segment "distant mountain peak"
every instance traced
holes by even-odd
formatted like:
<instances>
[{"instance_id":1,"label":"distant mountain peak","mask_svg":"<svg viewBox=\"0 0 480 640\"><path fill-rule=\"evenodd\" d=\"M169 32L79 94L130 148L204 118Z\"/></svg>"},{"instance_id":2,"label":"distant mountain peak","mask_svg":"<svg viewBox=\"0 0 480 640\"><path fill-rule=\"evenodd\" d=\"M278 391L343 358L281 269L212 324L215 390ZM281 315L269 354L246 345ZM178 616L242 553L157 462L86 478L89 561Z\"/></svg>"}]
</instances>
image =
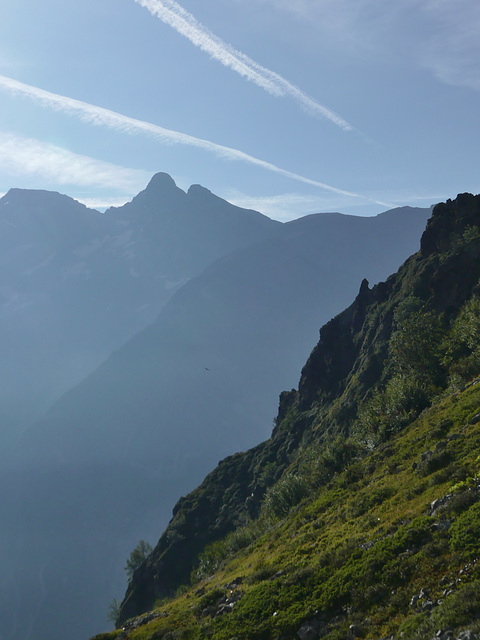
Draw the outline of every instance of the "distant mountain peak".
<instances>
[{"instance_id":1,"label":"distant mountain peak","mask_svg":"<svg viewBox=\"0 0 480 640\"><path fill-rule=\"evenodd\" d=\"M87 209L87 207L67 195L54 191L16 188L11 188L0 200L3 204L12 203L37 206L47 204L51 205L59 203L68 204L74 203L83 209Z\"/></svg>"},{"instance_id":2,"label":"distant mountain peak","mask_svg":"<svg viewBox=\"0 0 480 640\"><path fill-rule=\"evenodd\" d=\"M169 207L177 207L185 201L186 193L176 185L175 181L169 174L162 172L157 172L151 179L146 188L139 193L128 203L121 208L111 207L110 210L128 210L133 204L139 205L143 208L151 209L152 208L157 209L159 205L166 205Z\"/></svg>"},{"instance_id":3,"label":"distant mountain peak","mask_svg":"<svg viewBox=\"0 0 480 640\"><path fill-rule=\"evenodd\" d=\"M194 184L189 187L189 188L187 192L187 195L207 194L211 196L213 195L211 191L208 189L199 184Z\"/></svg>"},{"instance_id":4,"label":"distant mountain peak","mask_svg":"<svg viewBox=\"0 0 480 640\"><path fill-rule=\"evenodd\" d=\"M145 191L170 188L178 189L178 188L173 178L168 174L164 172L159 172L154 174L147 186Z\"/></svg>"}]
</instances>

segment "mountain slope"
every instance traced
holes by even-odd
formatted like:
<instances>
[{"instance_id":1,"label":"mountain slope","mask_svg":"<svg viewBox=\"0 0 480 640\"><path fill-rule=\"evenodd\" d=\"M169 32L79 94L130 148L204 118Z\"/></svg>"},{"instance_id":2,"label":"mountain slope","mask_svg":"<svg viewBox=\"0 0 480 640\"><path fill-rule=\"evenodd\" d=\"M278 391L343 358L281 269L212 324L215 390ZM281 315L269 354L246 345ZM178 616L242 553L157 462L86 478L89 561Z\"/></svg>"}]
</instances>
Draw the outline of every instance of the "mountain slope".
<instances>
[{"instance_id":1,"label":"mountain slope","mask_svg":"<svg viewBox=\"0 0 480 640\"><path fill-rule=\"evenodd\" d=\"M152 613L121 623L125 631L99 635L98 639L159 640L163 638L238 638L242 640L264 638L348 638L425 640L436 637L461 639L479 637L480 574L478 564L478 490L467 488L475 485L475 472L478 467L478 425L475 421L480 401L478 383L432 408L388 444L341 470L321 489L308 489L301 504L293 507L288 518L274 515L258 523L256 528L239 529L226 540L226 550L211 547L203 555L203 562L192 587L186 588L173 599L158 597Z\"/></svg>"},{"instance_id":2,"label":"mountain slope","mask_svg":"<svg viewBox=\"0 0 480 640\"><path fill-rule=\"evenodd\" d=\"M324 214L290 224L277 237L229 255L186 284L171 300L154 323L114 354L90 377L53 407L25 436L21 447L24 452L31 449L33 457L48 460L51 454L69 461L141 459L147 461L152 454L151 467L160 465L159 452L164 449L166 461L183 456L188 461L185 437L189 438L191 451L209 456L208 464L236 449L250 446L268 434L265 428L274 413L279 387L292 384L317 332L318 320L333 316L358 287L358 272L378 281L417 246L426 211L401 209L372 218ZM400 227L405 234L405 242L397 241ZM190 402L181 403L185 395Z\"/></svg>"},{"instance_id":3,"label":"mountain slope","mask_svg":"<svg viewBox=\"0 0 480 640\"><path fill-rule=\"evenodd\" d=\"M465 386L465 380L480 372L479 326L480 318L480 196L463 195L436 207L422 239L420 252L410 258L394 276L370 290L365 281L353 305L322 328L320 340L303 369L298 390L283 394L273 436L261 446L223 460L198 489L177 503L172 520L153 553L134 575L118 617L120 622L150 609L155 602L189 581L191 572L201 581L184 598L162 603L159 611L149 618L128 624L120 637L143 638L209 637L218 638L340 638L346 635L374 638L393 633L412 638L439 637L476 637L480 582L475 558L478 554L478 382ZM470 635L461 635L463 627L470 626Z\"/></svg>"},{"instance_id":4,"label":"mountain slope","mask_svg":"<svg viewBox=\"0 0 480 640\"><path fill-rule=\"evenodd\" d=\"M167 522L171 507L179 496L191 490L220 458L265 439L276 408L278 390L293 384L317 334L319 322L339 311L358 288L360 273L378 280L392 270L407 255L416 249L428 211L402 209L369 219L327 213L282 226L273 238L227 255L181 288L164 308L157 321L118 350L90 376L58 402L22 438L13 472L4 474L3 485L7 489L1 503L8 523L15 523L4 532L7 547L13 539L19 550L5 555L3 576L28 565L27 589L21 591L21 602L32 601L32 593L42 597L35 623L36 636L63 639L65 624L76 620L74 634L80 639L103 622L108 602L124 588L122 562L139 538L152 538ZM43 591L33 586L41 575ZM79 596L83 606L73 611ZM344 253L338 246L337 240L346 244ZM52 621L52 610L61 612ZM87 620L82 611L91 611ZM16 640L22 636L17 626Z\"/></svg>"},{"instance_id":5,"label":"mountain slope","mask_svg":"<svg viewBox=\"0 0 480 640\"><path fill-rule=\"evenodd\" d=\"M194 186L185 194L167 174L156 174L145 189L128 204L103 214L85 207L67 196L44 191L11 189L0 201L0 348L3 366L0 375L0 420L5 431L23 427L36 418L60 395L92 371L113 351L155 319L163 306L179 286L202 270L214 260L248 244L262 241L283 226L258 213L238 208L215 196L201 186Z\"/></svg>"}]
</instances>

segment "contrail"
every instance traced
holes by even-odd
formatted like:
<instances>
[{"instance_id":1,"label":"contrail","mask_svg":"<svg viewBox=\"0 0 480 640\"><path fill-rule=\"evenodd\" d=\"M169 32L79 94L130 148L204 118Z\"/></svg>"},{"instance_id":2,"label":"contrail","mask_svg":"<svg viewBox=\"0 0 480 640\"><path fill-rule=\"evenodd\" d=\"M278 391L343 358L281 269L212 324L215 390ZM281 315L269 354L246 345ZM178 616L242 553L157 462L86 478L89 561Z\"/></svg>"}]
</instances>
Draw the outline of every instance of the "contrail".
<instances>
[{"instance_id":1,"label":"contrail","mask_svg":"<svg viewBox=\"0 0 480 640\"><path fill-rule=\"evenodd\" d=\"M308 112L318 116L325 117L345 131L353 131L353 127L339 115L319 103L313 98L278 74L262 66L218 37L197 21L195 17L184 9L175 0L133 0L147 9L152 14L173 28L213 58L259 86L274 96L291 96Z\"/></svg>"},{"instance_id":2,"label":"contrail","mask_svg":"<svg viewBox=\"0 0 480 640\"><path fill-rule=\"evenodd\" d=\"M25 84L0 74L0 88L6 89L11 93L27 97L43 105L57 111L75 115L85 122L130 134L144 133L163 142L173 144L179 144L201 148L213 153L219 157L231 160L239 160L262 168L301 182L321 188L327 191L356 198L369 199L359 194L334 187L329 185L283 169L271 163L264 161L239 150L221 145L183 133L167 129L154 124L132 118L113 111Z\"/></svg>"}]
</instances>

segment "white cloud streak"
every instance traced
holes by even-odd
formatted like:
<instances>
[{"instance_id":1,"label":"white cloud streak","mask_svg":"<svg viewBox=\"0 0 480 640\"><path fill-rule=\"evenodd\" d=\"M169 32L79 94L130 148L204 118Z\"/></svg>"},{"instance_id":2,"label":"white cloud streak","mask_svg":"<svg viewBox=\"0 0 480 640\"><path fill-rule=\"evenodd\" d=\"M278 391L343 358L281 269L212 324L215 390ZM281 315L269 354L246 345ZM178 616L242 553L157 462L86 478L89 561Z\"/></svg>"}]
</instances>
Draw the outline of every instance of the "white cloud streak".
<instances>
[{"instance_id":1,"label":"white cloud streak","mask_svg":"<svg viewBox=\"0 0 480 640\"><path fill-rule=\"evenodd\" d=\"M105 187L115 188L124 192L134 192L141 188L149 178L151 174L145 171L129 169L74 153L52 144L6 132L0 132L0 170L10 175L17 176L29 175L57 184Z\"/></svg>"},{"instance_id":2,"label":"white cloud streak","mask_svg":"<svg viewBox=\"0 0 480 640\"><path fill-rule=\"evenodd\" d=\"M262 160L236 149L217 144L213 142L161 127L157 125L132 118L107 109L57 94L52 93L36 87L22 83L13 79L0 75L0 89L4 89L13 94L29 98L46 107L75 116L88 123L109 128L122 133L133 134L143 133L164 143L185 145L202 149L210 152L221 158L246 162L250 164L300 182L323 189L330 192L355 198L365 198L362 195L326 184L283 169L271 163Z\"/></svg>"},{"instance_id":3,"label":"white cloud streak","mask_svg":"<svg viewBox=\"0 0 480 640\"><path fill-rule=\"evenodd\" d=\"M265 90L272 95L279 97L290 96L297 102L310 114L326 118L345 131L352 131L353 127L339 115L323 105L278 74L259 64L218 37L197 21L195 17L184 9L175 0L133 0L138 4L145 8L153 15L185 37L196 46L207 53L214 59Z\"/></svg>"}]
</instances>

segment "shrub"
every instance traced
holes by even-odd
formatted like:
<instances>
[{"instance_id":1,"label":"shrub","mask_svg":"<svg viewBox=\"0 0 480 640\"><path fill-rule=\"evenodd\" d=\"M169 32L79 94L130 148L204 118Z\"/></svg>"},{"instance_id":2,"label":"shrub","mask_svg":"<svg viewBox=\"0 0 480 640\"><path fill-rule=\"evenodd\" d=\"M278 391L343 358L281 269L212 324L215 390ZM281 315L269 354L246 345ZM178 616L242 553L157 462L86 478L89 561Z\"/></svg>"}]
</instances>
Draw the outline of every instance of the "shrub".
<instances>
[{"instance_id":1,"label":"shrub","mask_svg":"<svg viewBox=\"0 0 480 640\"><path fill-rule=\"evenodd\" d=\"M412 374L398 373L391 378L383 391L378 391L360 407L354 435L370 449L374 448L408 425L420 414L422 410L429 406L433 397L437 394L438 390L424 378Z\"/></svg>"},{"instance_id":2,"label":"shrub","mask_svg":"<svg viewBox=\"0 0 480 640\"><path fill-rule=\"evenodd\" d=\"M340 473L351 463L358 459L360 453L358 443L353 439L347 439L341 436L337 436L334 440L322 445L310 445L308 449L304 452L301 469L301 474L308 484L314 489L327 483L336 473ZM358 467L350 470L350 481L355 481L354 477L358 480L360 471Z\"/></svg>"},{"instance_id":3,"label":"shrub","mask_svg":"<svg viewBox=\"0 0 480 640\"><path fill-rule=\"evenodd\" d=\"M417 468L417 474L421 477L425 477L431 474L436 471L445 467L451 462L452 458L450 451L444 450L434 452L430 455L422 462L421 462Z\"/></svg>"},{"instance_id":4,"label":"shrub","mask_svg":"<svg viewBox=\"0 0 480 640\"><path fill-rule=\"evenodd\" d=\"M401 374L411 374L437 383L441 374L441 346L445 332L442 326L442 318L433 311L429 311L422 308L411 311L402 307L397 309L394 316L395 328L389 342L389 352L390 362L395 372Z\"/></svg>"},{"instance_id":5,"label":"shrub","mask_svg":"<svg viewBox=\"0 0 480 640\"><path fill-rule=\"evenodd\" d=\"M119 619L120 613L121 603L118 599L113 599L109 606L109 612L108 610L107 620L115 626Z\"/></svg>"},{"instance_id":6,"label":"shrub","mask_svg":"<svg viewBox=\"0 0 480 640\"><path fill-rule=\"evenodd\" d=\"M464 512L477 502L478 498L477 494L473 491L467 489L458 493L451 498L447 503L444 510L446 514L455 515L459 514Z\"/></svg>"},{"instance_id":7,"label":"shrub","mask_svg":"<svg viewBox=\"0 0 480 640\"><path fill-rule=\"evenodd\" d=\"M458 387L462 380L467 380L480 373L480 299L476 296L467 301L458 315L444 343L445 356L444 363L449 367L450 377L450 384Z\"/></svg>"},{"instance_id":8,"label":"shrub","mask_svg":"<svg viewBox=\"0 0 480 640\"><path fill-rule=\"evenodd\" d=\"M207 545L203 551L199 554L197 567L192 572L191 578L193 583L206 578L213 574L218 568L227 555L227 550L225 540L218 540Z\"/></svg>"},{"instance_id":9,"label":"shrub","mask_svg":"<svg viewBox=\"0 0 480 640\"><path fill-rule=\"evenodd\" d=\"M473 558L480 554L480 503L477 502L466 511L460 515L451 527L451 532L450 545L453 551L455 551L466 557Z\"/></svg>"},{"instance_id":10,"label":"shrub","mask_svg":"<svg viewBox=\"0 0 480 640\"><path fill-rule=\"evenodd\" d=\"M210 606L215 605L220 599L224 597L225 593L221 588L217 587L205 594L201 597L196 608L197 613L201 613L205 609Z\"/></svg>"},{"instance_id":11,"label":"shrub","mask_svg":"<svg viewBox=\"0 0 480 640\"><path fill-rule=\"evenodd\" d=\"M288 474L272 487L267 490L263 505L263 515L269 518L278 519L286 517L294 506L300 503L310 492L307 481L301 475Z\"/></svg>"},{"instance_id":12,"label":"shrub","mask_svg":"<svg viewBox=\"0 0 480 640\"><path fill-rule=\"evenodd\" d=\"M432 614L415 614L405 619L399 629L399 635L412 640L422 640L435 636L435 631L439 629L445 629L458 630L467 625L470 626L479 619L480 605L480 585L479 581L473 581L449 596L436 608Z\"/></svg>"},{"instance_id":13,"label":"shrub","mask_svg":"<svg viewBox=\"0 0 480 640\"><path fill-rule=\"evenodd\" d=\"M148 542L141 540L134 549L127 560L125 568L129 582L131 580L135 572L145 560L147 557L153 550L152 546Z\"/></svg>"},{"instance_id":14,"label":"shrub","mask_svg":"<svg viewBox=\"0 0 480 640\"><path fill-rule=\"evenodd\" d=\"M192 572L190 581L195 582L201 580L210 576L219 568L224 560L247 547L260 537L268 529L268 525L262 517L258 519L250 521L243 525L238 527L229 533L222 539L213 542L207 545L198 557L198 563Z\"/></svg>"}]
</instances>

